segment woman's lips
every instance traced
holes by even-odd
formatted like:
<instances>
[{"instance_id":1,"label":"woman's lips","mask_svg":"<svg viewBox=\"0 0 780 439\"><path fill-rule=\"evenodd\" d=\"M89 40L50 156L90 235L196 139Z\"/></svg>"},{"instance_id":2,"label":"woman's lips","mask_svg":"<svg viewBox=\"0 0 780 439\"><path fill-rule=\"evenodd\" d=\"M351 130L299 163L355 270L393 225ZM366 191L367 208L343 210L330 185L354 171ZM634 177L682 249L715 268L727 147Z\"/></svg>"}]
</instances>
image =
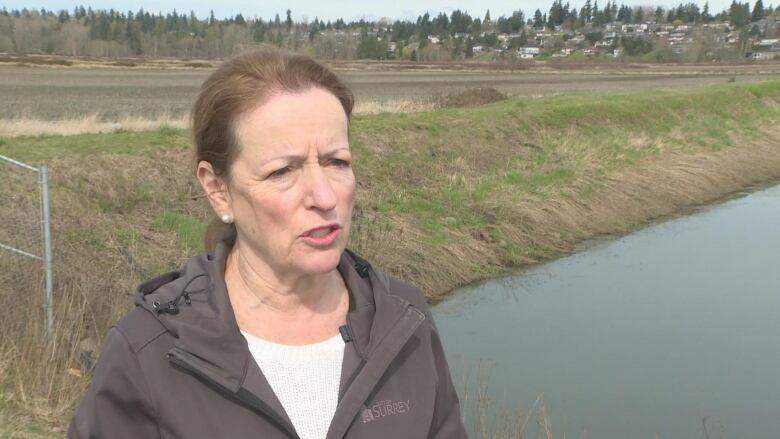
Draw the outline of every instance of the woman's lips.
<instances>
[{"instance_id":1,"label":"woman's lips","mask_svg":"<svg viewBox=\"0 0 780 439\"><path fill-rule=\"evenodd\" d=\"M332 245L338 239L341 228L336 225L325 227L311 230L302 235L302 239L309 244L316 247L326 247Z\"/></svg>"}]
</instances>

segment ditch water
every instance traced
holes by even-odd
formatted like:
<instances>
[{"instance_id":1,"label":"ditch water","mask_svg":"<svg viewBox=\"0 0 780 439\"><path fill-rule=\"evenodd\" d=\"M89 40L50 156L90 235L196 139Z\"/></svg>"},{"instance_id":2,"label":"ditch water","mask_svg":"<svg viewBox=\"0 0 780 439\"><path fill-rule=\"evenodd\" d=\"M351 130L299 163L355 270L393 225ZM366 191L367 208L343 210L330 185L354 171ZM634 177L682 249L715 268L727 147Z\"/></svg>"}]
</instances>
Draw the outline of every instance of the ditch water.
<instances>
[{"instance_id":1,"label":"ditch water","mask_svg":"<svg viewBox=\"0 0 780 439\"><path fill-rule=\"evenodd\" d=\"M476 386L486 385L491 402L489 413L494 424L499 412L532 412L540 393L554 438L776 438L780 433L780 185L736 198L692 215L656 224L622 238L593 244L574 254L517 274L460 289L433 309L460 394L469 388L463 410L470 433L475 429ZM536 437L537 425L535 415L527 422L526 437Z\"/></svg>"}]
</instances>

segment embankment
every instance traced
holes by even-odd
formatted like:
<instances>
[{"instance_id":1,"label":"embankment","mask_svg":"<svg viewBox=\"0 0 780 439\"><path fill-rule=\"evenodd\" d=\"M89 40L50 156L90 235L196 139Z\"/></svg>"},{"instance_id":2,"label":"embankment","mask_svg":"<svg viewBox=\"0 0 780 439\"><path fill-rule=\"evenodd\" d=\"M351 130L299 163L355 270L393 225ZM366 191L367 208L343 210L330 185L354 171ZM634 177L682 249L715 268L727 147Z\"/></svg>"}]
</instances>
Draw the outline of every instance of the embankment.
<instances>
[{"instance_id":1,"label":"embankment","mask_svg":"<svg viewBox=\"0 0 780 439\"><path fill-rule=\"evenodd\" d=\"M498 274L514 267L540 262L571 251L574 245L595 235L624 233L689 206L708 203L752 185L780 179L780 80L762 83L667 91L509 100L471 109L447 109L411 114L382 114L358 117L352 123L352 144L359 187L351 246L390 273L417 284L435 301L459 285ZM19 292L19 286L0 285L0 305L5 310L0 319L0 374L5 395L34 416L56 421L66 418L88 381L89 356L111 323L132 306L131 291L140 280L177 266L189 255L201 250L200 235L210 214L193 177L188 131L164 128L155 131L0 139L0 154L32 163L50 164L57 285L56 350L40 342L42 324L38 315L40 293Z\"/></svg>"}]
</instances>

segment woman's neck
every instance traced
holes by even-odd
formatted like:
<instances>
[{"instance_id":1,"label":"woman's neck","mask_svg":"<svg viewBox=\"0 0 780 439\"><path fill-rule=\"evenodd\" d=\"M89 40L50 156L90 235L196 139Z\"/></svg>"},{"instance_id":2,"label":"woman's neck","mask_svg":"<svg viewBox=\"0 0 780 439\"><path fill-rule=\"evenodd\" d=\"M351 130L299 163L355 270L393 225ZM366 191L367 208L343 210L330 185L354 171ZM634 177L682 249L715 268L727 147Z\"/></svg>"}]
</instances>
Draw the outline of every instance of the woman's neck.
<instances>
[{"instance_id":1,"label":"woman's neck","mask_svg":"<svg viewBox=\"0 0 780 439\"><path fill-rule=\"evenodd\" d=\"M228 292L237 322L242 330L270 341L287 344L306 344L324 340L336 334L340 325L344 324L348 307L348 296L346 287L340 275L336 269L326 273L311 275L304 274L281 276L259 258L236 243L226 261L225 276Z\"/></svg>"}]
</instances>

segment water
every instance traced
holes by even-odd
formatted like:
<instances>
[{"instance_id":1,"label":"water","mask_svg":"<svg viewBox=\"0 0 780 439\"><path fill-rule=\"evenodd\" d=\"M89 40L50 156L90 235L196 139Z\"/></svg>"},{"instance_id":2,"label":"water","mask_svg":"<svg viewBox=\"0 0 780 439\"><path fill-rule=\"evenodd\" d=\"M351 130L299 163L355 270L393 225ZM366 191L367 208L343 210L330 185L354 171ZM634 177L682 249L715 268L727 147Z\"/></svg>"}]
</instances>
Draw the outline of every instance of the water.
<instances>
[{"instance_id":1,"label":"water","mask_svg":"<svg viewBox=\"0 0 780 439\"><path fill-rule=\"evenodd\" d=\"M780 438L780 237L780 185L732 200L689 217L667 221L513 276L462 289L433 309L459 389L475 379L479 367L487 371L487 384L495 409L529 411L537 397L542 394L554 437L579 438L703 438L703 418L711 438ZM468 402L465 411L469 425L474 422ZM536 431L533 419L528 431Z\"/></svg>"}]
</instances>

